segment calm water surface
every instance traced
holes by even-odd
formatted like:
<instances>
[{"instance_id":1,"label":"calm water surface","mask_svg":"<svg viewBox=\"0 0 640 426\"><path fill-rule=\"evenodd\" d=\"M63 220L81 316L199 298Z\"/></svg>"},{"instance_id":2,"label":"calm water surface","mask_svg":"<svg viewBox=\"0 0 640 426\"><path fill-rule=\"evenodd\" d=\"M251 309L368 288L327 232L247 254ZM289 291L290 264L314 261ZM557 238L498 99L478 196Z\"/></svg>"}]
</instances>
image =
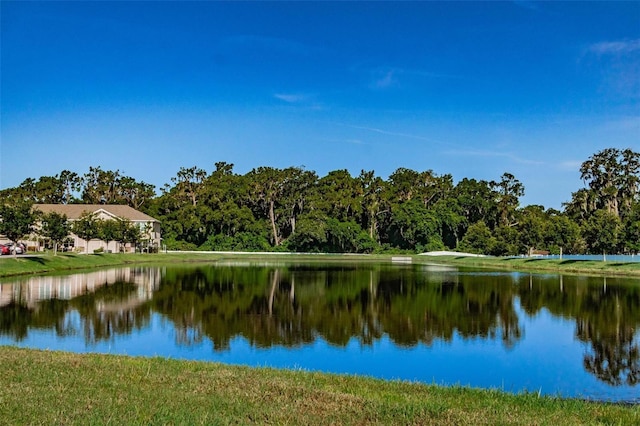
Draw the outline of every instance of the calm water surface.
<instances>
[{"instance_id":1,"label":"calm water surface","mask_svg":"<svg viewBox=\"0 0 640 426\"><path fill-rule=\"evenodd\" d=\"M34 348L176 358L354 374L448 385L455 384L612 401L640 402L640 284L637 279L601 278L540 274L466 271L444 266L358 263L237 263L113 269L63 276L29 277L0 283L0 344Z\"/></svg>"}]
</instances>

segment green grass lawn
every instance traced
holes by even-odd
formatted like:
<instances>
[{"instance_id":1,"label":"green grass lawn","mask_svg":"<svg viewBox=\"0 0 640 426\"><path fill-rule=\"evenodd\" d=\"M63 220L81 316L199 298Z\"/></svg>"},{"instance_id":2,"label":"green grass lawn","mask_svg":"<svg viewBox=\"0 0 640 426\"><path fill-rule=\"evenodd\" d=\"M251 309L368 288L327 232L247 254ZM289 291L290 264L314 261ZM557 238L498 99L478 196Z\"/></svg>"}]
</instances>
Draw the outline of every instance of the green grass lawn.
<instances>
[{"instance_id":1,"label":"green grass lawn","mask_svg":"<svg viewBox=\"0 0 640 426\"><path fill-rule=\"evenodd\" d=\"M485 391L459 387L445 387L307 372L245 367L157 358L136 358L110 355L78 354L0 347L0 364L4 370L0 378L0 423L8 425L29 424L184 424L262 424L335 425L366 424L399 425L403 424L470 425L514 424L519 425L627 425L640 424L640 407L541 397L536 394L511 395L494 390Z\"/></svg>"},{"instance_id":2,"label":"green grass lawn","mask_svg":"<svg viewBox=\"0 0 640 426\"><path fill-rule=\"evenodd\" d=\"M571 274L598 275L640 277L640 262L619 262L587 260L557 259L531 258L507 258L485 257L441 256L436 257L420 256L420 261L428 261L436 263L445 263L467 268L480 268L485 269L551 272Z\"/></svg>"},{"instance_id":3,"label":"green grass lawn","mask_svg":"<svg viewBox=\"0 0 640 426\"><path fill-rule=\"evenodd\" d=\"M149 263L161 264L195 262L211 262L236 259L264 261L270 259L281 261L355 261L390 262L393 255L342 255L338 254L318 255L275 253L231 254L190 252L184 253L137 254L72 254L60 253L56 256L49 254L40 254L36 256L0 256L0 277L24 274L36 274L102 267ZM566 260L531 258L511 258L444 256L433 257L412 255L413 263L445 263L467 268L477 268L501 270L537 271L572 274L621 276L640 277L640 262L613 262Z\"/></svg>"},{"instance_id":4,"label":"green grass lawn","mask_svg":"<svg viewBox=\"0 0 640 426\"><path fill-rule=\"evenodd\" d=\"M147 263L202 262L220 260L220 255L204 254L81 254L59 253L55 256L46 252L36 256L0 256L0 277L24 274L35 274L82 269L90 269L98 267L118 266Z\"/></svg>"}]
</instances>

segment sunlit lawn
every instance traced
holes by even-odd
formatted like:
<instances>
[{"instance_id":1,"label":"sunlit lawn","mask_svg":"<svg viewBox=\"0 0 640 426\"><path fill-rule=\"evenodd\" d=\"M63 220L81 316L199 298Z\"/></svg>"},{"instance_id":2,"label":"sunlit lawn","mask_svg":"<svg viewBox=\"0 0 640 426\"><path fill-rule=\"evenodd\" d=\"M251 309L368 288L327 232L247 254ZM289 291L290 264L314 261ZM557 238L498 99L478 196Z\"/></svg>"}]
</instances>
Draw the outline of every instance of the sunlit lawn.
<instances>
[{"instance_id":1,"label":"sunlit lawn","mask_svg":"<svg viewBox=\"0 0 640 426\"><path fill-rule=\"evenodd\" d=\"M454 256L437 257L429 258L430 262L438 262L452 264L463 267L503 270L536 271L545 271L563 273L609 275L628 276L640 276L640 262L628 262L585 260L561 259L527 258L468 257Z\"/></svg>"},{"instance_id":2,"label":"sunlit lawn","mask_svg":"<svg viewBox=\"0 0 640 426\"><path fill-rule=\"evenodd\" d=\"M4 366L0 380L0 424L221 424L407 424L484 425L507 424L536 425L640 424L640 407L557 399L530 394L512 395L493 390L485 391L459 387L443 387L307 372L231 366L213 363L91 354L78 354L0 347L0 365Z\"/></svg>"}]
</instances>

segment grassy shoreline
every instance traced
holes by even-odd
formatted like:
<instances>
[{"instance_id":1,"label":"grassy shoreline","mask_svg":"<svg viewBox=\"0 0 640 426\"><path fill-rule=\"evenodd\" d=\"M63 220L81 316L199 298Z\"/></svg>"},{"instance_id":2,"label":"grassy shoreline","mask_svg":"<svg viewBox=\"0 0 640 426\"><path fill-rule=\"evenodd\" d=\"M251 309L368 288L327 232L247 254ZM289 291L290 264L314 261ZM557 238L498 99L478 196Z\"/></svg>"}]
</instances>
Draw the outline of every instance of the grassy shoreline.
<instances>
[{"instance_id":1,"label":"grassy shoreline","mask_svg":"<svg viewBox=\"0 0 640 426\"><path fill-rule=\"evenodd\" d=\"M81 354L0 347L0 365L8 366L0 379L0 405L2 412L0 424L301 424L386 424L491 425L495 424L542 425L638 424L640 420L640 405L609 404L541 396L534 393L509 394L494 390L480 390L457 386L449 387L300 371L232 366L216 363L92 354ZM27 401L37 402L24 409Z\"/></svg>"},{"instance_id":2,"label":"grassy shoreline","mask_svg":"<svg viewBox=\"0 0 640 426\"><path fill-rule=\"evenodd\" d=\"M249 260L264 261L265 259L281 261L355 261L353 260L374 262L385 261L390 261L391 256L383 255L353 255L274 253L234 253L212 252L175 252L171 253L147 254L82 254L60 253L56 256L47 253L39 255L19 256L0 256L0 277L5 277L34 274L62 273L66 272L104 267L146 264L206 263L217 262L223 260Z\"/></svg>"},{"instance_id":3,"label":"grassy shoreline","mask_svg":"<svg viewBox=\"0 0 640 426\"><path fill-rule=\"evenodd\" d=\"M16 256L0 256L0 277L5 277L29 274L41 274L79 270L113 266L123 266L139 264L202 262L219 260L221 256L207 255L181 255L175 256L171 254L81 254L59 253L55 256L47 253L42 255Z\"/></svg>"},{"instance_id":4,"label":"grassy shoreline","mask_svg":"<svg viewBox=\"0 0 640 426\"><path fill-rule=\"evenodd\" d=\"M562 274L596 275L601 276L640 277L640 262L608 262L589 260L551 259L537 258L506 258L484 257L442 256L435 257L419 256L426 259L432 259L431 262L448 264L466 268L477 268L507 271L538 272L546 272Z\"/></svg>"},{"instance_id":5,"label":"grassy shoreline","mask_svg":"<svg viewBox=\"0 0 640 426\"><path fill-rule=\"evenodd\" d=\"M348 261L391 262L396 255L299 254L291 253L234 253L212 252L176 252L172 253L148 254L72 254L60 253L56 256L45 254L34 256L0 256L0 277L16 276L26 274L37 274L54 273L113 266L121 266L139 264L155 264L213 262L238 259L247 260L260 260L271 259L281 261ZM511 258L443 256L400 255L404 257L411 257L413 263L424 264L432 263L453 265L464 268L476 268L510 271L535 272L548 272L553 273L629 277L640 277L640 262L613 262L567 260L535 258Z\"/></svg>"}]
</instances>

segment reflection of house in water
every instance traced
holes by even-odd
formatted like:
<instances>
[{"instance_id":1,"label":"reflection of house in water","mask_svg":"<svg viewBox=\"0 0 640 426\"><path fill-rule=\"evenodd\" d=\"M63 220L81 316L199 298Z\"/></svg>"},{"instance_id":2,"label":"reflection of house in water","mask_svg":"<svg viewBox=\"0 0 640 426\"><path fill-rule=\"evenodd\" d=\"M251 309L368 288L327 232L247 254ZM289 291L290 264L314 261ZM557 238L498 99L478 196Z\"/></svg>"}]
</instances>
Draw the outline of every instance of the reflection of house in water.
<instances>
[{"instance_id":1,"label":"reflection of house in water","mask_svg":"<svg viewBox=\"0 0 640 426\"><path fill-rule=\"evenodd\" d=\"M36 308L37 303L44 300L53 299L69 300L82 295L93 292L106 285L114 284L118 282L125 282L134 284L137 288L136 293L125 300L109 302L98 302L97 310L104 312L126 310L139 305L151 299L154 291L158 288L162 273L161 268L121 268L61 276L45 276L24 278L16 281L0 284L0 307L8 305L13 302L23 305L31 309Z\"/></svg>"}]
</instances>

